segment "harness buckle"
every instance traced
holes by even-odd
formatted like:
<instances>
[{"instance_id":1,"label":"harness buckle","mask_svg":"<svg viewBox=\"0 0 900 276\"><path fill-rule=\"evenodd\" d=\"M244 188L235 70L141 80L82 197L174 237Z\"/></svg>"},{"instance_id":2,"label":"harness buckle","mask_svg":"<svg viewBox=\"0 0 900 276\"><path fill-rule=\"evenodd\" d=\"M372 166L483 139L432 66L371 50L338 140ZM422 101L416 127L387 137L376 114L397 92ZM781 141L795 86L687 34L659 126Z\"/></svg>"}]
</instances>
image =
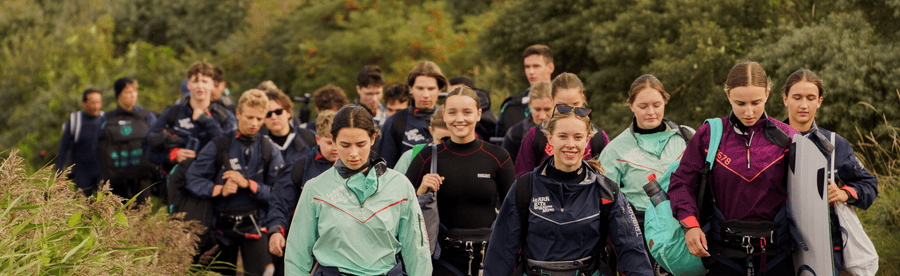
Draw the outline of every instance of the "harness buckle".
<instances>
[{"instance_id":1,"label":"harness buckle","mask_svg":"<svg viewBox=\"0 0 900 276\"><path fill-rule=\"evenodd\" d=\"M742 239L742 244L741 244L746 250L748 255L753 253L754 251L753 245L750 243L751 237L749 236L743 236Z\"/></svg>"}]
</instances>

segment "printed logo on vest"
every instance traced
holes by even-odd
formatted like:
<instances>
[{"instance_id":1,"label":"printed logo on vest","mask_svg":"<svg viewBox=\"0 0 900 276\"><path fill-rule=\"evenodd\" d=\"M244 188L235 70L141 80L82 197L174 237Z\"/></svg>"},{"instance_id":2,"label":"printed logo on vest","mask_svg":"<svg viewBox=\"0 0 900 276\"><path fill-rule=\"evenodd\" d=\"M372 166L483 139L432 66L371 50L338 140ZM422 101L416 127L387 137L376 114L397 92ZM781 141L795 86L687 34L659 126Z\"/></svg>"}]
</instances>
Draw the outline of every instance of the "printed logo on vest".
<instances>
[{"instance_id":1,"label":"printed logo on vest","mask_svg":"<svg viewBox=\"0 0 900 276\"><path fill-rule=\"evenodd\" d=\"M550 212L554 211L553 205L548 204L549 200L549 196L542 196L544 197L540 197L532 198L533 205L533 209L537 211L541 211L543 213Z\"/></svg>"},{"instance_id":2,"label":"printed logo on vest","mask_svg":"<svg viewBox=\"0 0 900 276\"><path fill-rule=\"evenodd\" d=\"M192 122L190 117L186 118L184 118L178 121L180 127L186 129L192 129L194 126Z\"/></svg>"},{"instance_id":3,"label":"printed logo on vest","mask_svg":"<svg viewBox=\"0 0 900 276\"><path fill-rule=\"evenodd\" d=\"M479 178L484 178L486 179L491 177L491 175L487 173L478 173L477 176Z\"/></svg>"},{"instance_id":4,"label":"printed logo on vest","mask_svg":"<svg viewBox=\"0 0 900 276\"><path fill-rule=\"evenodd\" d=\"M425 140L425 138L423 135L419 134L419 130L417 129L412 129L404 133L409 141L413 142Z\"/></svg>"},{"instance_id":5,"label":"printed logo on vest","mask_svg":"<svg viewBox=\"0 0 900 276\"><path fill-rule=\"evenodd\" d=\"M131 126L129 125L125 125L120 128L120 134L124 137L126 137L132 134L133 130Z\"/></svg>"},{"instance_id":6,"label":"printed logo on vest","mask_svg":"<svg viewBox=\"0 0 900 276\"><path fill-rule=\"evenodd\" d=\"M344 186L341 186L330 192L325 195L332 203L336 204L338 203L349 202L349 197L346 192L345 193L346 189Z\"/></svg>"}]
</instances>

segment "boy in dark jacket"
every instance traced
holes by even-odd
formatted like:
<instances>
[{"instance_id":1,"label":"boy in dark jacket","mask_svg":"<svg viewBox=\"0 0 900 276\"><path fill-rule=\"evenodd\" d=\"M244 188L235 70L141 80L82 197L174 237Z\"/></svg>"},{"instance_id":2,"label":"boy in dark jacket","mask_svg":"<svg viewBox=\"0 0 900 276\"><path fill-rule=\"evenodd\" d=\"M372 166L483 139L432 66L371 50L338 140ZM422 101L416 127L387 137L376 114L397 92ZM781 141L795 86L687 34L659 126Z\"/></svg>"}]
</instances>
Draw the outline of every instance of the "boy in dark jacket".
<instances>
[{"instance_id":1,"label":"boy in dark jacket","mask_svg":"<svg viewBox=\"0 0 900 276\"><path fill-rule=\"evenodd\" d=\"M216 157L219 151L227 150L217 148L217 142L206 145L186 173L186 188L196 196L203 198L213 198L215 213L214 222L217 241L222 252L217 260L235 264L239 249L243 258L244 269L254 275L260 275L269 269L275 270L267 251L268 239L266 226L268 210L275 199L273 188L279 181L289 181L282 177L284 164L280 151L274 150L271 141L258 133L263 124L268 100L264 92L254 89L244 92L239 101L237 112L239 132L229 134L230 139L227 160L222 167L216 167ZM229 139L224 137L216 139Z\"/></svg>"},{"instance_id":2,"label":"boy in dark jacket","mask_svg":"<svg viewBox=\"0 0 900 276\"><path fill-rule=\"evenodd\" d=\"M377 154L387 162L388 167L394 167L401 154L418 144L430 143L432 138L428 130L429 120L435 109L439 92L447 85L447 81L440 69L434 62L424 61L415 66L408 75L407 80L414 103L407 109L394 114L386 120L383 127L382 138L377 145Z\"/></svg>"}]
</instances>

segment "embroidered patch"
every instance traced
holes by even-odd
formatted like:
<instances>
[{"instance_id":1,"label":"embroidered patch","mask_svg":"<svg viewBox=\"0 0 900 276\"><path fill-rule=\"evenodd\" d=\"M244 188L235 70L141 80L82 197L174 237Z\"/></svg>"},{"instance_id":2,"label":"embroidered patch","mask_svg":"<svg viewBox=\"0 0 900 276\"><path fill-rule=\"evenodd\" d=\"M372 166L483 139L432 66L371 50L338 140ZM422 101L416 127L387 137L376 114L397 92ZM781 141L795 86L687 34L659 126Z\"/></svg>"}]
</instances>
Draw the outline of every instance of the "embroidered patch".
<instances>
[{"instance_id":1,"label":"embroidered patch","mask_svg":"<svg viewBox=\"0 0 900 276\"><path fill-rule=\"evenodd\" d=\"M486 173L478 173L477 176L479 178L490 178L491 176L490 174Z\"/></svg>"}]
</instances>

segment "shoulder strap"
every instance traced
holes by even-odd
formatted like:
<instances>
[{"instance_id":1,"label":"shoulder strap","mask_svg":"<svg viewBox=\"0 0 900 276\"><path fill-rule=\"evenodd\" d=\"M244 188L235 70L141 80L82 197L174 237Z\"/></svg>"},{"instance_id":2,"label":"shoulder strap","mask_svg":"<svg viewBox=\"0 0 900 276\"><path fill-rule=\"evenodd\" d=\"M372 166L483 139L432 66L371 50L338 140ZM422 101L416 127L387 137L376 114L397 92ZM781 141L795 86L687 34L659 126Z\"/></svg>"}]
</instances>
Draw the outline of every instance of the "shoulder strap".
<instances>
[{"instance_id":1,"label":"shoulder strap","mask_svg":"<svg viewBox=\"0 0 900 276\"><path fill-rule=\"evenodd\" d=\"M524 248L526 244L526 240L528 229L528 218L530 213L529 208L532 196L532 185L533 171L529 171L518 178L516 182L516 197L515 201L518 214L519 214L520 226L520 254L524 255Z\"/></svg>"},{"instance_id":2,"label":"shoulder strap","mask_svg":"<svg viewBox=\"0 0 900 276\"><path fill-rule=\"evenodd\" d=\"M70 133L73 137L73 141L77 143L79 139L78 139L80 134L82 119L83 119L82 112L78 111L77 111L70 114L70 122L69 126L70 128Z\"/></svg>"},{"instance_id":3,"label":"shoulder strap","mask_svg":"<svg viewBox=\"0 0 900 276\"><path fill-rule=\"evenodd\" d=\"M705 120L710 126L710 140L705 161L707 166L709 170L711 170L720 144L723 133L723 125L721 119L717 118Z\"/></svg>"},{"instance_id":4,"label":"shoulder strap","mask_svg":"<svg viewBox=\"0 0 900 276\"><path fill-rule=\"evenodd\" d=\"M271 163L273 143L269 137L261 134L261 152L262 156L264 177L268 177L268 170Z\"/></svg>"},{"instance_id":5,"label":"shoulder strap","mask_svg":"<svg viewBox=\"0 0 900 276\"><path fill-rule=\"evenodd\" d=\"M589 142L590 142L591 150L591 159L595 156L599 156L601 152L605 147L607 143L603 137L602 133L602 129L598 128L596 128L597 130L596 134L595 134Z\"/></svg>"},{"instance_id":6,"label":"shoulder strap","mask_svg":"<svg viewBox=\"0 0 900 276\"><path fill-rule=\"evenodd\" d=\"M532 145L532 150L534 154L535 167L541 163L544 150L548 141L542 130L541 124L535 125L535 136ZM531 130L527 130L525 135L527 135L527 131Z\"/></svg>"},{"instance_id":7,"label":"shoulder strap","mask_svg":"<svg viewBox=\"0 0 900 276\"><path fill-rule=\"evenodd\" d=\"M438 161L437 159L438 155L437 144L432 143L431 147L432 151L431 162L431 166L430 173L437 173L437 172L438 166L437 168Z\"/></svg>"},{"instance_id":8,"label":"shoulder strap","mask_svg":"<svg viewBox=\"0 0 900 276\"><path fill-rule=\"evenodd\" d=\"M394 137L399 139L402 140L402 137L405 131L405 126L406 122L407 112L408 109L404 109L406 110L401 110L401 112L397 112L395 116L397 116L396 117L393 123L393 131ZM399 141L394 141L399 144L401 142Z\"/></svg>"},{"instance_id":9,"label":"shoulder strap","mask_svg":"<svg viewBox=\"0 0 900 276\"><path fill-rule=\"evenodd\" d=\"M293 184L299 189L303 185L302 180L304 176L304 167L303 158L300 159L295 161L293 165L292 172L292 176L291 176Z\"/></svg>"},{"instance_id":10,"label":"shoulder strap","mask_svg":"<svg viewBox=\"0 0 900 276\"><path fill-rule=\"evenodd\" d=\"M217 151L215 162L215 168L217 169L225 166L227 170L232 170L231 165L228 161L228 156L230 149L231 143L233 138L226 136L221 136L213 139L214 144L215 143Z\"/></svg>"},{"instance_id":11,"label":"shoulder strap","mask_svg":"<svg viewBox=\"0 0 900 276\"><path fill-rule=\"evenodd\" d=\"M705 225L712 213L712 209L714 206L713 201L709 195L713 195L712 194L709 184L709 174L713 166L722 136L723 136L723 124L721 119L717 118L708 119L704 122L710 125L710 142L707 150L707 154L704 163L704 167L701 168L701 172L698 190L697 189L696 201L699 212L699 218L697 218L702 228Z\"/></svg>"},{"instance_id":12,"label":"shoulder strap","mask_svg":"<svg viewBox=\"0 0 900 276\"><path fill-rule=\"evenodd\" d=\"M177 104L174 104L167 107L168 112L166 120L168 128L169 127L174 127L177 120L178 114L180 110L179 109Z\"/></svg>"},{"instance_id":13,"label":"shoulder strap","mask_svg":"<svg viewBox=\"0 0 900 276\"><path fill-rule=\"evenodd\" d=\"M305 129L301 128L298 128L297 131L300 135L302 139L302 140L306 145L309 149L316 145L316 142L315 137L310 130Z\"/></svg>"}]
</instances>

